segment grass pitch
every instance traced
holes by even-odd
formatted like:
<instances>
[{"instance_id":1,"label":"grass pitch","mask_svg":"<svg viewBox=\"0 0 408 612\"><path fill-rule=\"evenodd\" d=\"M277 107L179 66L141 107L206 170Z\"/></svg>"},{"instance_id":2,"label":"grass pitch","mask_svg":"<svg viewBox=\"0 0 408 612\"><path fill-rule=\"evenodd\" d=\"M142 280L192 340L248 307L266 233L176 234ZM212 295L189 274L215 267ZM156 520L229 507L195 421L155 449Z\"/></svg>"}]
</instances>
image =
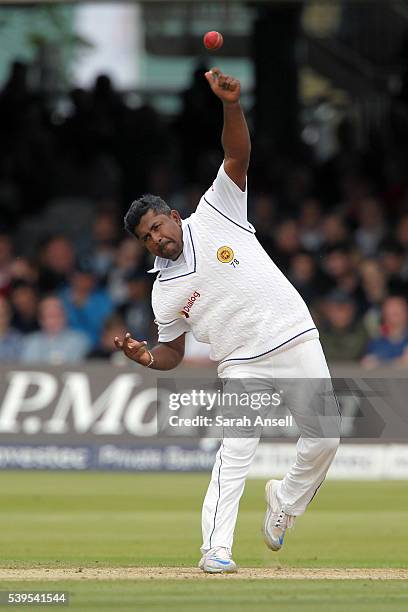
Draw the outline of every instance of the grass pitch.
<instances>
[{"instance_id":1,"label":"grass pitch","mask_svg":"<svg viewBox=\"0 0 408 612\"><path fill-rule=\"evenodd\" d=\"M103 611L158 611L207 612L217 610L228 612L270 612L274 610L281 612L315 612L319 609L323 612L406 612L408 600L407 588L403 581L378 582L370 581L287 581L261 581L219 582L216 577L212 582L187 583L180 581L154 581L154 583L146 581L105 583L87 582L76 584L65 582L52 583L52 590L68 591L70 599L69 606L55 609L94 612ZM24 591L50 590L50 584L24 583ZM0 586L4 590L23 590L20 583ZM43 609L37 607L32 610Z\"/></svg>"},{"instance_id":2,"label":"grass pitch","mask_svg":"<svg viewBox=\"0 0 408 612\"><path fill-rule=\"evenodd\" d=\"M0 568L29 568L171 566L195 566L199 557L200 535L200 510L209 475L183 474L133 474L22 472L2 472L0 476L2 503L0 507L1 549ZM405 482L326 482L305 514L287 536L284 550L273 554L264 546L260 530L264 509L262 480L248 481L241 505L233 557L241 567L278 568L408 568L408 489ZM81 610L209 610L221 606L226 610L270 610L272 605L278 605L280 610L315 610L319 605L324 611L408 610L408 587L405 581L341 580L230 580L226 577L212 576L205 580L175 580L79 581L58 583L1 581L1 590L68 590L71 595L70 609Z\"/></svg>"}]
</instances>

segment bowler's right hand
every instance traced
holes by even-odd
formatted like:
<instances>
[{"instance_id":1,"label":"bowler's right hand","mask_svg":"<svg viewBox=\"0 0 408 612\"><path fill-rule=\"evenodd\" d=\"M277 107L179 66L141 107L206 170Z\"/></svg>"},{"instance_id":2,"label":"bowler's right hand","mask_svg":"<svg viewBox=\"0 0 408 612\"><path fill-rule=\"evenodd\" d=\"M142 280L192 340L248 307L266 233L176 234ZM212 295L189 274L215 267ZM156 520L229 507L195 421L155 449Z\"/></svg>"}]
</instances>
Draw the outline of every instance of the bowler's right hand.
<instances>
[{"instance_id":1,"label":"bowler's right hand","mask_svg":"<svg viewBox=\"0 0 408 612\"><path fill-rule=\"evenodd\" d=\"M151 355L147 347L147 341L138 341L132 338L129 332L125 334L123 341L122 341L117 337L114 338L115 347L123 351L126 356L130 359L144 366L148 366L151 361Z\"/></svg>"}]
</instances>

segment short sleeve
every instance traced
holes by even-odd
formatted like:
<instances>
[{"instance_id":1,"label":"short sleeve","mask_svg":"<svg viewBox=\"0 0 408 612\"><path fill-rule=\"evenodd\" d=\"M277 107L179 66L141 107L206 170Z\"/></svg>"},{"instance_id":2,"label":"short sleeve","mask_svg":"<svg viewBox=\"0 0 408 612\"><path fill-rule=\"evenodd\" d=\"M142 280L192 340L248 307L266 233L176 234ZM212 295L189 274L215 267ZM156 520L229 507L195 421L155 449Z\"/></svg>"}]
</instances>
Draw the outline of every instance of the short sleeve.
<instances>
[{"instance_id":1,"label":"short sleeve","mask_svg":"<svg viewBox=\"0 0 408 612\"><path fill-rule=\"evenodd\" d=\"M158 336L159 342L170 342L187 332L191 330L185 320L180 317L174 320L175 321L163 322L156 319L155 318L155 322L158 328Z\"/></svg>"},{"instance_id":2,"label":"short sleeve","mask_svg":"<svg viewBox=\"0 0 408 612\"><path fill-rule=\"evenodd\" d=\"M174 340L190 330L189 326L184 317L180 316L177 312L175 308L168 305L162 292L157 277L153 285L151 297L152 301L152 307L154 315L154 320L158 329L158 336L159 342L170 342Z\"/></svg>"},{"instance_id":3,"label":"short sleeve","mask_svg":"<svg viewBox=\"0 0 408 612\"><path fill-rule=\"evenodd\" d=\"M247 216L247 180L246 182L245 191L242 191L234 181L229 177L224 168L224 161L220 167L217 175L212 186L207 191L204 196L204 199L215 208L232 220L242 224L248 225Z\"/></svg>"}]
</instances>

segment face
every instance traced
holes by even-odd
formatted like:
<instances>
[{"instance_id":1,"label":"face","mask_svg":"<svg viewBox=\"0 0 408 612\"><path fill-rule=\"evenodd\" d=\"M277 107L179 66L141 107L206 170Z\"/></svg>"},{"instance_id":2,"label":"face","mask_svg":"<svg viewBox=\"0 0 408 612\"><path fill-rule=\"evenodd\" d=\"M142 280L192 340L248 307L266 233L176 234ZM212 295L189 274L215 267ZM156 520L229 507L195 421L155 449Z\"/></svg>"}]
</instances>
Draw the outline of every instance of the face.
<instances>
[{"instance_id":1,"label":"face","mask_svg":"<svg viewBox=\"0 0 408 612\"><path fill-rule=\"evenodd\" d=\"M79 271L77 271L73 276L72 281L72 285L73 289L79 293L85 294L89 293L94 289L95 281L95 277L91 274Z\"/></svg>"},{"instance_id":2,"label":"face","mask_svg":"<svg viewBox=\"0 0 408 612\"><path fill-rule=\"evenodd\" d=\"M315 265L313 259L308 255L303 254L299 254L293 258L292 263L292 271L297 280L306 282L312 280L315 270Z\"/></svg>"},{"instance_id":3,"label":"face","mask_svg":"<svg viewBox=\"0 0 408 612\"><path fill-rule=\"evenodd\" d=\"M97 241L103 244L109 244L114 243L117 236L117 226L115 218L111 215L107 214L99 214L95 221L93 229L94 236Z\"/></svg>"},{"instance_id":4,"label":"face","mask_svg":"<svg viewBox=\"0 0 408 612\"><path fill-rule=\"evenodd\" d=\"M65 312L62 303L56 298L51 297L49 298L45 298L41 303L39 309L39 320L43 331L53 334L58 333L64 329L66 324Z\"/></svg>"},{"instance_id":5,"label":"face","mask_svg":"<svg viewBox=\"0 0 408 612\"><path fill-rule=\"evenodd\" d=\"M386 288L386 279L383 271L376 261L368 260L360 264L360 272L363 288L370 302L375 302L382 301Z\"/></svg>"},{"instance_id":6,"label":"face","mask_svg":"<svg viewBox=\"0 0 408 612\"><path fill-rule=\"evenodd\" d=\"M173 209L169 215L163 214L156 214L153 210L149 210L141 219L139 224L135 230L135 235L147 249L151 253L156 256L175 261L183 251L183 245L181 221L179 213Z\"/></svg>"},{"instance_id":7,"label":"face","mask_svg":"<svg viewBox=\"0 0 408 612\"><path fill-rule=\"evenodd\" d=\"M306 227L315 227L319 223L321 215L320 206L320 202L315 199L310 198L304 201L302 209L301 220L302 225Z\"/></svg>"},{"instance_id":8,"label":"face","mask_svg":"<svg viewBox=\"0 0 408 612\"><path fill-rule=\"evenodd\" d=\"M343 241L347 238L347 231L340 216L336 215L329 215L324 218L323 224L323 234L326 242L330 244Z\"/></svg>"},{"instance_id":9,"label":"face","mask_svg":"<svg viewBox=\"0 0 408 612\"><path fill-rule=\"evenodd\" d=\"M148 286L146 280L142 279L139 280L135 279L128 282L128 294L131 300L142 300L146 298L149 294Z\"/></svg>"},{"instance_id":10,"label":"face","mask_svg":"<svg viewBox=\"0 0 408 612\"><path fill-rule=\"evenodd\" d=\"M58 273L65 274L69 273L73 268L75 256L73 248L70 242L64 238L56 238L47 245L43 258L45 265Z\"/></svg>"},{"instance_id":11,"label":"face","mask_svg":"<svg viewBox=\"0 0 408 612\"><path fill-rule=\"evenodd\" d=\"M341 303L329 302L326 306L326 316L332 326L336 328L341 329L348 327L352 322L354 318L355 314L355 308L353 303Z\"/></svg>"},{"instance_id":12,"label":"face","mask_svg":"<svg viewBox=\"0 0 408 612\"><path fill-rule=\"evenodd\" d=\"M371 198L364 198L360 204L359 213L359 217L360 223L363 227L368 228L375 228L381 225L382 221L382 216L381 209L378 203L375 199Z\"/></svg>"},{"instance_id":13,"label":"face","mask_svg":"<svg viewBox=\"0 0 408 612\"><path fill-rule=\"evenodd\" d=\"M14 289L11 295L11 299L14 306L20 313L27 314L28 316L32 316L36 313L37 307L37 297L35 292L32 287L26 286L22 286Z\"/></svg>"},{"instance_id":14,"label":"face","mask_svg":"<svg viewBox=\"0 0 408 612\"><path fill-rule=\"evenodd\" d=\"M385 325L392 327L402 327L407 326L408 322L408 310L406 301L402 298L396 297L391 297L386 300L383 306L383 317Z\"/></svg>"},{"instance_id":15,"label":"face","mask_svg":"<svg viewBox=\"0 0 408 612\"><path fill-rule=\"evenodd\" d=\"M329 274L330 275L335 278L339 278L345 275L350 271L351 267L351 260L349 255L340 251L334 251L328 255L326 259L326 269Z\"/></svg>"},{"instance_id":16,"label":"face","mask_svg":"<svg viewBox=\"0 0 408 612\"><path fill-rule=\"evenodd\" d=\"M138 268L142 258L143 250L140 243L130 237L124 239L120 244L117 250L116 263L116 267L125 270L136 268Z\"/></svg>"},{"instance_id":17,"label":"face","mask_svg":"<svg viewBox=\"0 0 408 612\"><path fill-rule=\"evenodd\" d=\"M404 263L404 256L394 252L385 252L382 257L382 264L386 274L389 275L398 275L401 273Z\"/></svg>"},{"instance_id":18,"label":"face","mask_svg":"<svg viewBox=\"0 0 408 612\"><path fill-rule=\"evenodd\" d=\"M265 194L260 194L255 203L255 214L259 224L263 224L273 223L274 212L275 208L275 204L272 198Z\"/></svg>"},{"instance_id":19,"label":"face","mask_svg":"<svg viewBox=\"0 0 408 612\"><path fill-rule=\"evenodd\" d=\"M279 227L277 231L276 238L276 243L278 247L281 251L290 253L299 249L299 242L298 229L296 223L290 220L289 220L282 223Z\"/></svg>"}]
</instances>

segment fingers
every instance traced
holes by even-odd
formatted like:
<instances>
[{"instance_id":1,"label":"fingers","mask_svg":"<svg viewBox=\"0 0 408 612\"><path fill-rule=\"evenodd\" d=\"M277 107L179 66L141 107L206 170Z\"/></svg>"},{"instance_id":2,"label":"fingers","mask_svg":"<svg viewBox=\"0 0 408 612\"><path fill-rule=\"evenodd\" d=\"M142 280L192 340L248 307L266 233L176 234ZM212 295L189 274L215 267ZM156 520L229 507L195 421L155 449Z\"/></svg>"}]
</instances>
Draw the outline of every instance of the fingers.
<instances>
[{"instance_id":1,"label":"fingers","mask_svg":"<svg viewBox=\"0 0 408 612\"><path fill-rule=\"evenodd\" d=\"M209 84L211 85L213 82L214 81L212 73L209 71L204 74L206 75L204 75Z\"/></svg>"},{"instance_id":2,"label":"fingers","mask_svg":"<svg viewBox=\"0 0 408 612\"><path fill-rule=\"evenodd\" d=\"M114 339L114 343L116 347L117 348L121 350L123 347L123 343L118 339L120 338L116 337Z\"/></svg>"},{"instance_id":3,"label":"fingers","mask_svg":"<svg viewBox=\"0 0 408 612\"><path fill-rule=\"evenodd\" d=\"M216 80L222 75L222 71L217 67L212 67L209 72L211 76L212 80Z\"/></svg>"},{"instance_id":4,"label":"fingers","mask_svg":"<svg viewBox=\"0 0 408 612\"><path fill-rule=\"evenodd\" d=\"M138 346L136 344L133 346L129 347L132 354L132 356L140 356L145 352L147 351L146 344L148 343L144 342Z\"/></svg>"},{"instance_id":5,"label":"fingers","mask_svg":"<svg viewBox=\"0 0 408 612\"><path fill-rule=\"evenodd\" d=\"M230 81L226 80L225 82L221 84L221 87L226 90L230 90L232 89L232 85Z\"/></svg>"},{"instance_id":6,"label":"fingers","mask_svg":"<svg viewBox=\"0 0 408 612\"><path fill-rule=\"evenodd\" d=\"M212 70L205 72L205 77L208 82L212 88L217 85L218 78L221 73L222 72L218 70L220 69L210 69Z\"/></svg>"},{"instance_id":7,"label":"fingers","mask_svg":"<svg viewBox=\"0 0 408 612\"><path fill-rule=\"evenodd\" d=\"M208 82L212 85L216 85L222 89L231 91L235 90L238 84L238 81L232 77L228 75L223 74L219 68L215 67L209 71L204 74Z\"/></svg>"},{"instance_id":8,"label":"fingers","mask_svg":"<svg viewBox=\"0 0 408 612\"><path fill-rule=\"evenodd\" d=\"M237 81L233 78L229 76L221 76L219 79L219 85L222 89L227 90L233 91L237 85Z\"/></svg>"},{"instance_id":9,"label":"fingers","mask_svg":"<svg viewBox=\"0 0 408 612\"><path fill-rule=\"evenodd\" d=\"M147 343L146 341L142 341L142 342L136 340L132 338L130 333L126 333L124 341L125 346L130 349L134 350L135 349L141 349L146 347Z\"/></svg>"},{"instance_id":10,"label":"fingers","mask_svg":"<svg viewBox=\"0 0 408 612\"><path fill-rule=\"evenodd\" d=\"M127 331L122 342L117 336L114 339L114 344L119 350L123 350L125 353L129 353L136 354L145 350L146 350L147 341L140 342L132 338L130 333Z\"/></svg>"}]
</instances>

